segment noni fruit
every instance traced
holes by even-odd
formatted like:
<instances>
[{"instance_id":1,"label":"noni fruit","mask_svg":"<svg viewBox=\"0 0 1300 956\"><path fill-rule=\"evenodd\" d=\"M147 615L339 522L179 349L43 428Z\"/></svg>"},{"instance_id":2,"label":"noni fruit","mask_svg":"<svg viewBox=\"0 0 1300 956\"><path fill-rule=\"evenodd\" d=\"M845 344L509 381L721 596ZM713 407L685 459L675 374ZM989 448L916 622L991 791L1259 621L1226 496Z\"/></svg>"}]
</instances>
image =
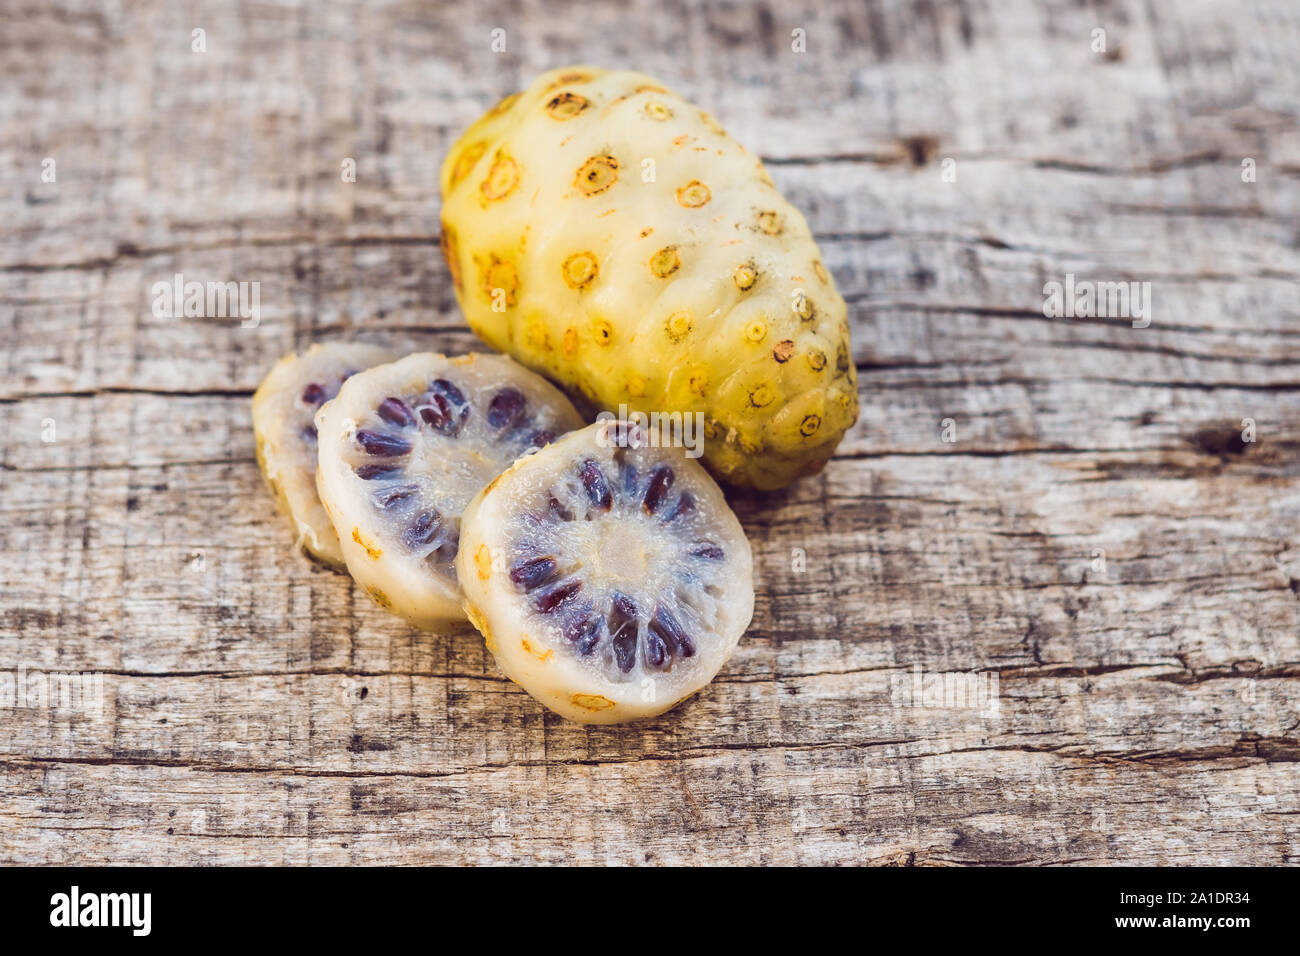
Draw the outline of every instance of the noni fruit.
<instances>
[{"instance_id":1,"label":"noni fruit","mask_svg":"<svg viewBox=\"0 0 1300 956\"><path fill-rule=\"evenodd\" d=\"M442 248L468 324L486 341L608 409L660 415L677 436L677 413L702 423L704 461L722 478L739 485L773 489L821 469L857 416L857 396L846 309L804 218L777 191L759 159L729 137L712 117L643 74L573 66L543 74L526 90L506 98L475 123L452 148L442 167Z\"/></svg>"}]
</instances>

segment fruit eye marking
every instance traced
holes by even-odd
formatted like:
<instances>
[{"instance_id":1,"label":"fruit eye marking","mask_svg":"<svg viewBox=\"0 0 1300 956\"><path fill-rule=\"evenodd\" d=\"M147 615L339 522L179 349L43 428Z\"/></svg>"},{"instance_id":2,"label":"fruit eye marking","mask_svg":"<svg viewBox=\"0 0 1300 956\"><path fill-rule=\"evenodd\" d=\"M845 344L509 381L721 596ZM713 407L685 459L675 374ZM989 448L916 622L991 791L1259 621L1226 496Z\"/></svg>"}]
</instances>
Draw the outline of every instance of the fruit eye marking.
<instances>
[{"instance_id":1,"label":"fruit eye marking","mask_svg":"<svg viewBox=\"0 0 1300 956\"><path fill-rule=\"evenodd\" d=\"M842 342L837 348L836 359L836 364L837 370L841 373L846 372L850 365L847 348Z\"/></svg>"},{"instance_id":2,"label":"fruit eye marking","mask_svg":"<svg viewBox=\"0 0 1300 956\"><path fill-rule=\"evenodd\" d=\"M660 278L666 278L680 268L681 262L676 246L667 246L657 251L649 260L649 267L653 274Z\"/></svg>"},{"instance_id":3,"label":"fruit eye marking","mask_svg":"<svg viewBox=\"0 0 1300 956\"><path fill-rule=\"evenodd\" d=\"M539 660L544 662L554 657L554 651L548 648L544 650L534 647L526 636L521 638L521 647L525 652L530 654Z\"/></svg>"},{"instance_id":4,"label":"fruit eye marking","mask_svg":"<svg viewBox=\"0 0 1300 956\"><path fill-rule=\"evenodd\" d=\"M502 295L507 306L513 306L516 302L516 294L519 284L518 275L514 264L493 254L490 258L489 263L483 274L483 290L489 302L495 302L498 295Z\"/></svg>"},{"instance_id":5,"label":"fruit eye marking","mask_svg":"<svg viewBox=\"0 0 1300 956\"><path fill-rule=\"evenodd\" d=\"M601 345L607 345L611 344L613 336L613 329L611 324L607 321L603 319L596 319L593 323L593 328L595 341Z\"/></svg>"},{"instance_id":6,"label":"fruit eye marking","mask_svg":"<svg viewBox=\"0 0 1300 956\"><path fill-rule=\"evenodd\" d=\"M453 169L450 184L453 188L467 176L485 153L487 146L486 142L480 141L466 148L457 161Z\"/></svg>"},{"instance_id":7,"label":"fruit eye marking","mask_svg":"<svg viewBox=\"0 0 1300 956\"><path fill-rule=\"evenodd\" d=\"M711 115L704 111L700 111L699 115L701 120L707 128L719 135L725 135L725 132L718 122Z\"/></svg>"},{"instance_id":8,"label":"fruit eye marking","mask_svg":"<svg viewBox=\"0 0 1300 956\"><path fill-rule=\"evenodd\" d=\"M679 342L692 331L692 320L691 313L687 310L680 310L669 316L666 325L666 331L672 341Z\"/></svg>"},{"instance_id":9,"label":"fruit eye marking","mask_svg":"<svg viewBox=\"0 0 1300 956\"><path fill-rule=\"evenodd\" d=\"M746 263L737 267L733 274L733 279L736 286L742 291L746 291L753 287L758 277L757 271L752 263Z\"/></svg>"},{"instance_id":10,"label":"fruit eye marking","mask_svg":"<svg viewBox=\"0 0 1300 956\"><path fill-rule=\"evenodd\" d=\"M765 407L772 402L775 396L773 391L768 385L761 385L750 393L749 398L751 404L755 407L760 408Z\"/></svg>"},{"instance_id":11,"label":"fruit eye marking","mask_svg":"<svg viewBox=\"0 0 1300 956\"><path fill-rule=\"evenodd\" d=\"M364 538L361 533L359 527L354 527L352 535L353 540L365 550L368 556L373 560L378 560L382 555L382 550Z\"/></svg>"},{"instance_id":12,"label":"fruit eye marking","mask_svg":"<svg viewBox=\"0 0 1300 956\"><path fill-rule=\"evenodd\" d=\"M821 423L820 417L816 415L807 415L802 421L800 427L800 432L804 437L809 437L817 431Z\"/></svg>"},{"instance_id":13,"label":"fruit eye marking","mask_svg":"<svg viewBox=\"0 0 1300 956\"><path fill-rule=\"evenodd\" d=\"M698 208L708 203L711 198L711 192L708 186L694 179L685 186L680 188L676 192L676 198L679 205L688 208Z\"/></svg>"},{"instance_id":14,"label":"fruit eye marking","mask_svg":"<svg viewBox=\"0 0 1300 956\"><path fill-rule=\"evenodd\" d=\"M763 211L758 216L758 223L763 232L769 235L778 235L782 232L783 228L779 214L773 211Z\"/></svg>"},{"instance_id":15,"label":"fruit eye marking","mask_svg":"<svg viewBox=\"0 0 1300 956\"><path fill-rule=\"evenodd\" d=\"M615 702L599 694L588 694L574 693L570 699L574 705L593 712L611 709L615 706Z\"/></svg>"},{"instance_id":16,"label":"fruit eye marking","mask_svg":"<svg viewBox=\"0 0 1300 956\"><path fill-rule=\"evenodd\" d=\"M792 340L787 339L780 342L773 348L773 357L779 363L784 363L790 359L794 349L794 344Z\"/></svg>"},{"instance_id":17,"label":"fruit eye marking","mask_svg":"<svg viewBox=\"0 0 1300 956\"><path fill-rule=\"evenodd\" d=\"M498 201L512 193L518 185L520 180L520 169L513 159L508 156L500 156L494 163L480 188L482 192L488 201Z\"/></svg>"},{"instance_id":18,"label":"fruit eye marking","mask_svg":"<svg viewBox=\"0 0 1300 956\"><path fill-rule=\"evenodd\" d=\"M808 352L807 356L809 364L814 371L820 371L825 367L827 360L825 353L818 349L813 349Z\"/></svg>"},{"instance_id":19,"label":"fruit eye marking","mask_svg":"<svg viewBox=\"0 0 1300 956\"><path fill-rule=\"evenodd\" d=\"M562 121L570 119L587 109L589 103L585 98L577 94L567 91L557 95L548 101L545 108L549 115L555 119Z\"/></svg>"},{"instance_id":20,"label":"fruit eye marking","mask_svg":"<svg viewBox=\"0 0 1300 956\"><path fill-rule=\"evenodd\" d=\"M589 158L578 170L575 177L575 186L586 195L591 196L608 190L618 179L619 160L610 155L602 155Z\"/></svg>"},{"instance_id":21,"label":"fruit eye marking","mask_svg":"<svg viewBox=\"0 0 1300 956\"><path fill-rule=\"evenodd\" d=\"M547 91L552 90L562 86L586 83L592 81L592 76L583 72L570 72L559 77L548 86Z\"/></svg>"},{"instance_id":22,"label":"fruit eye marking","mask_svg":"<svg viewBox=\"0 0 1300 956\"><path fill-rule=\"evenodd\" d=\"M463 281L458 252L458 245L455 230L447 226L444 221L441 228L440 239L440 247L452 279L454 288L458 291L463 288Z\"/></svg>"},{"instance_id":23,"label":"fruit eye marking","mask_svg":"<svg viewBox=\"0 0 1300 956\"><path fill-rule=\"evenodd\" d=\"M765 324L761 321L755 320L747 325L745 329L745 338L752 343L760 343L765 337L767 329Z\"/></svg>"},{"instance_id":24,"label":"fruit eye marking","mask_svg":"<svg viewBox=\"0 0 1300 956\"><path fill-rule=\"evenodd\" d=\"M510 109L522 94L520 90L505 97L499 101L489 110L487 115L492 116L498 115Z\"/></svg>"},{"instance_id":25,"label":"fruit eye marking","mask_svg":"<svg viewBox=\"0 0 1300 956\"><path fill-rule=\"evenodd\" d=\"M564 280L569 287L578 290L583 290L595 279L599 271L599 266L594 254L587 252L580 252L569 256L562 265L562 273Z\"/></svg>"},{"instance_id":26,"label":"fruit eye marking","mask_svg":"<svg viewBox=\"0 0 1300 956\"><path fill-rule=\"evenodd\" d=\"M474 557L476 572L480 580L486 581L491 577L492 561L490 550L486 544L481 544L477 550Z\"/></svg>"},{"instance_id":27,"label":"fruit eye marking","mask_svg":"<svg viewBox=\"0 0 1300 956\"><path fill-rule=\"evenodd\" d=\"M655 100L651 100L646 102L644 109L647 115L651 118L657 121L665 121L671 118L673 114L670 108Z\"/></svg>"}]
</instances>

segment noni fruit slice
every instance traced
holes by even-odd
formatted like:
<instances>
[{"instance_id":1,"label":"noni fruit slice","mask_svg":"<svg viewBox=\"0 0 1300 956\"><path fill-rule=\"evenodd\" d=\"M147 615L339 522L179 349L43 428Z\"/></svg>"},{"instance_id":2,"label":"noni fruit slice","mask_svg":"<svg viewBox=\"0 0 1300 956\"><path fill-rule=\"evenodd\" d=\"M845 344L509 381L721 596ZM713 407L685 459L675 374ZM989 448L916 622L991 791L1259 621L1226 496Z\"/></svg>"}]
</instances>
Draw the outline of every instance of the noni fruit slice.
<instances>
[{"instance_id":1,"label":"noni fruit slice","mask_svg":"<svg viewBox=\"0 0 1300 956\"><path fill-rule=\"evenodd\" d=\"M712 117L643 74L572 67L544 73L527 89L502 101L472 126L452 148L442 167L442 246L462 309L473 329L487 342L611 410L700 413L706 437L705 460L717 475L737 484L773 489L821 469L857 416L858 404L846 309L803 216L781 196L758 159L729 137Z\"/></svg>"},{"instance_id":2,"label":"noni fruit slice","mask_svg":"<svg viewBox=\"0 0 1300 956\"><path fill-rule=\"evenodd\" d=\"M597 422L520 461L486 487L465 510L457 568L467 612L503 671L543 705L579 723L616 723L660 714L708 684L732 653L751 620L754 602L751 552L743 530L711 476L679 449L649 447L646 430L620 422Z\"/></svg>"},{"instance_id":3,"label":"noni fruit slice","mask_svg":"<svg viewBox=\"0 0 1300 956\"><path fill-rule=\"evenodd\" d=\"M429 628L464 617L452 561L456 553L462 511L471 497L519 456L549 443L555 437L583 424L569 400L545 380L504 356L473 354L454 358L423 352L354 376L316 416L319 444L318 490L340 539L347 568L377 603L417 626Z\"/></svg>"},{"instance_id":4,"label":"noni fruit slice","mask_svg":"<svg viewBox=\"0 0 1300 956\"><path fill-rule=\"evenodd\" d=\"M331 343L314 345L302 355L290 354L279 361L268 373L253 396L252 411L257 457L264 479L294 529L298 546L311 556L341 570L344 566L343 555L335 532L316 491L317 435L313 417L322 404L335 396L344 380L359 371L391 361L396 357L389 349L363 343Z\"/></svg>"}]
</instances>

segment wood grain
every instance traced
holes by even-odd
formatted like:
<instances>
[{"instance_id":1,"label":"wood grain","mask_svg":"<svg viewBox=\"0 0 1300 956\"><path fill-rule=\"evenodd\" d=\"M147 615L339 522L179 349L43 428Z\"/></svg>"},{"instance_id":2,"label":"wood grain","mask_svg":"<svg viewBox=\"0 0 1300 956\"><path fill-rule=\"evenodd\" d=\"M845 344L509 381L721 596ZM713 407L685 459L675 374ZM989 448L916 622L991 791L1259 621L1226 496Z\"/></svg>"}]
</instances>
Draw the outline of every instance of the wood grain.
<instances>
[{"instance_id":1,"label":"wood grain","mask_svg":"<svg viewBox=\"0 0 1300 956\"><path fill-rule=\"evenodd\" d=\"M9 863L1161 863L1300 863L1300 580L1300 15L1290 3L828 0L798 11L769 1L638 0L567 7L504 2L150 3L0 0L0 218L0 436L0 671L100 672L105 694L100 715L60 707L0 707L0 860ZM501 676L472 629L421 635L376 609L347 579L298 560L257 474L248 412L252 388L280 354L321 340L359 338L409 349L473 349L438 252L437 165L457 133L495 100L550 66L582 61L647 70L703 104L754 151L809 221L850 306L864 415L824 474L780 493L732 495L756 551L757 617L734 659L706 692L667 716L625 728L585 728L556 719ZM154 318L149 288L179 271L193 279L261 282L262 321ZM1152 283L1153 321L1044 317L1043 284L1065 278ZM997 675L997 712L910 690L920 676ZM191 52L193 29L205 29L207 53ZM806 31L807 53L791 52L793 29ZM356 160L356 183L340 180L343 159Z\"/></svg>"}]
</instances>

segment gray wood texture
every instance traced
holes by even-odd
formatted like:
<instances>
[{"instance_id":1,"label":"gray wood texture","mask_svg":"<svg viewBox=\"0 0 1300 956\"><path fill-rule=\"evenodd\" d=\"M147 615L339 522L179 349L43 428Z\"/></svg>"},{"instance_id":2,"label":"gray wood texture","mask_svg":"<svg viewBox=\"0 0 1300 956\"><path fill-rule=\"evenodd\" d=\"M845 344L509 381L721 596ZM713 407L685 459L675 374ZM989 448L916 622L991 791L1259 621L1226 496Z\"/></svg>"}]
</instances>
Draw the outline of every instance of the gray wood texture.
<instances>
[{"instance_id":1,"label":"gray wood texture","mask_svg":"<svg viewBox=\"0 0 1300 956\"><path fill-rule=\"evenodd\" d=\"M99 672L104 688L99 715L67 706L0 706L0 861L11 863L460 863L1279 864L1300 862L1300 17L1294 3L830 0L805 4L639 0L616 2L95 3L76 0L0 0L0 441L0 672ZM437 167L451 142L482 110L545 68L575 62L642 68L705 106L766 161L776 182L807 216L850 307L864 414L823 475L776 494L732 496L754 546L759 577L756 618L734 659L707 691L660 719L619 728L583 728L550 715L499 674L472 628L424 635L383 614L349 580L300 560L257 475L249 415L250 393L279 355L320 340L358 338L410 349L473 349L438 251ZM179 271L189 279L261 282L261 322L154 317L150 287ZM1046 318L1043 285L1066 278L1152 283L1149 328L1122 318ZM959 698L954 674L996 687L997 715ZM492 29L505 29L506 53L492 53Z\"/></svg>"}]
</instances>

